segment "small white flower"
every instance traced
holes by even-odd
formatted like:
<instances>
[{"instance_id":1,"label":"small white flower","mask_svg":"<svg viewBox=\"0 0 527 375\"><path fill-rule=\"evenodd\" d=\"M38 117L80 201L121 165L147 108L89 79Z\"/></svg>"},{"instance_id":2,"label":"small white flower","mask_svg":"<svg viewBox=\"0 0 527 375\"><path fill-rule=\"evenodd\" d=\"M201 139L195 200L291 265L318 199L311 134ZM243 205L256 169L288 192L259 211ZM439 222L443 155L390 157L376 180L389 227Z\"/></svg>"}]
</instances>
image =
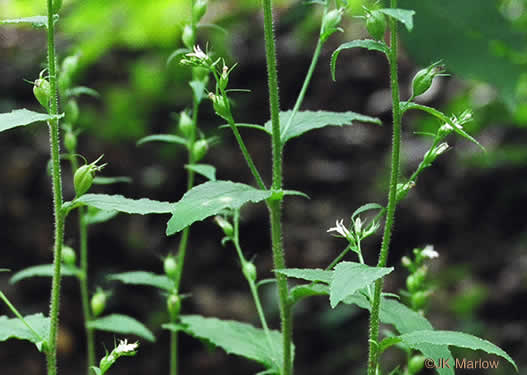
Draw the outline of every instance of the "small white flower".
<instances>
[{"instance_id":1,"label":"small white flower","mask_svg":"<svg viewBox=\"0 0 527 375\"><path fill-rule=\"evenodd\" d=\"M421 255L426 258L431 259L433 259L439 257L439 253L436 251L434 249L433 245L428 245L421 251Z\"/></svg>"},{"instance_id":2,"label":"small white flower","mask_svg":"<svg viewBox=\"0 0 527 375\"><path fill-rule=\"evenodd\" d=\"M199 46L200 45L196 45L193 49L193 52L189 53L186 54L187 57L194 57L200 60L208 60L209 58L207 54L203 52Z\"/></svg>"},{"instance_id":3,"label":"small white flower","mask_svg":"<svg viewBox=\"0 0 527 375\"><path fill-rule=\"evenodd\" d=\"M128 344L127 339L123 339L125 340L120 340L119 344L114 350L116 354L124 354L131 353L136 351L139 345L138 342Z\"/></svg>"},{"instance_id":4,"label":"small white flower","mask_svg":"<svg viewBox=\"0 0 527 375\"><path fill-rule=\"evenodd\" d=\"M360 235L360 234L362 231L362 222L359 216L355 219L354 226L354 230L356 234Z\"/></svg>"},{"instance_id":5,"label":"small white flower","mask_svg":"<svg viewBox=\"0 0 527 375\"><path fill-rule=\"evenodd\" d=\"M350 237L350 233L348 229L344 226L343 221L343 219L339 220L336 220L336 226L328 229L327 232L336 232L340 235L346 238L348 238Z\"/></svg>"}]
</instances>

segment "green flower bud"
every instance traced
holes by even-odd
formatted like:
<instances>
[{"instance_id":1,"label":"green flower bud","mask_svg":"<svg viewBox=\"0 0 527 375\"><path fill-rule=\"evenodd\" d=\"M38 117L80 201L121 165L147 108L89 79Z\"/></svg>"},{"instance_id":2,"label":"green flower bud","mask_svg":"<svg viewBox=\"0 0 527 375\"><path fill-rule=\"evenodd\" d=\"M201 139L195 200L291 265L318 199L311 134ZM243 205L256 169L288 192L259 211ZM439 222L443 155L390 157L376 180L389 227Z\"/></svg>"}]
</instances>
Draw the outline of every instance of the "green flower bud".
<instances>
[{"instance_id":1,"label":"green flower bud","mask_svg":"<svg viewBox=\"0 0 527 375\"><path fill-rule=\"evenodd\" d=\"M74 76L78 69L79 63L79 55L73 55L65 58L62 63L60 71L59 80L59 86L61 91L63 92L71 87Z\"/></svg>"},{"instance_id":2,"label":"green flower bud","mask_svg":"<svg viewBox=\"0 0 527 375\"><path fill-rule=\"evenodd\" d=\"M186 25L183 30L182 37L182 41L185 46L189 49L192 49L195 44L196 40L196 36L194 31L191 25Z\"/></svg>"},{"instance_id":3,"label":"green flower bud","mask_svg":"<svg viewBox=\"0 0 527 375\"><path fill-rule=\"evenodd\" d=\"M99 316L104 310L106 305L107 298L107 294L102 290L98 289L96 293L92 296L90 303L92 312L92 315L95 317Z\"/></svg>"},{"instance_id":4,"label":"green flower bud","mask_svg":"<svg viewBox=\"0 0 527 375\"><path fill-rule=\"evenodd\" d=\"M63 245L62 250L61 259L64 264L73 266L76 262L76 254L74 250L70 247L65 245Z\"/></svg>"},{"instance_id":5,"label":"green flower bud","mask_svg":"<svg viewBox=\"0 0 527 375\"><path fill-rule=\"evenodd\" d=\"M171 279L173 280L176 278L178 270L177 269L177 265L175 257L171 255L169 255L165 258L164 263L164 271L167 276Z\"/></svg>"},{"instance_id":6,"label":"green flower bud","mask_svg":"<svg viewBox=\"0 0 527 375\"><path fill-rule=\"evenodd\" d=\"M180 115L179 123L178 125L181 132L185 137L189 138L193 135L195 127L194 123L191 117L184 111L182 111Z\"/></svg>"},{"instance_id":7,"label":"green flower bud","mask_svg":"<svg viewBox=\"0 0 527 375\"><path fill-rule=\"evenodd\" d=\"M410 268L412 266L412 262L410 258L407 256L403 256L403 258L401 260L402 265L407 268Z\"/></svg>"},{"instance_id":8,"label":"green flower bud","mask_svg":"<svg viewBox=\"0 0 527 375\"><path fill-rule=\"evenodd\" d=\"M172 294L168 296L167 301L167 309L169 313L172 320L176 320L179 316L179 314L181 307L181 299L178 295Z\"/></svg>"},{"instance_id":9,"label":"green flower bud","mask_svg":"<svg viewBox=\"0 0 527 375\"><path fill-rule=\"evenodd\" d=\"M72 131L68 131L65 133L64 140L64 145L67 151L71 153L75 153L77 145L77 136Z\"/></svg>"},{"instance_id":10,"label":"green flower bud","mask_svg":"<svg viewBox=\"0 0 527 375\"><path fill-rule=\"evenodd\" d=\"M378 11L367 12L366 19L366 26L367 30L372 37L377 40L383 40L385 35L386 27L386 17L382 12Z\"/></svg>"},{"instance_id":11,"label":"green flower bud","mask_svg":"<svg viewBox=\"0 0 527 375\"><path fill-rule=\"evenodd\" d=\"M232 238L234 231L232 224L222 217L220 216L215 216L215 221L222 230L227 237Z\"/></svg>"},{"instance_id":12,"label":"green flower bud","mask_svg":"<svg viewBox=\"0 0 527 375\"><path fill-rule=\"evenodd\" d=\"M251 262L245 261L242 266L242 271L245 277L249 280L253 282L256 281L257 275L257 273L255 265Z\"/></svg>"},{"instance_id":13,"label":"green flower bud","mask_svg":"<svg viewBox=\"0 0 527 375\"><path fill-rule=\"evenodd\" d=\"M203 139L200 139L193 144L192 149L192 157L193 162L197 162L201 160L206 154L208 152L208 148L209 148L207 140Z\"/></svg>"},{"instance_id":14,"label":"green flower bud","mask_svg":"<svg viewBox=\"0 0 527 375\"><path fill-rule=\"evenodd\" d=\"M421 267L417 269L415 273L413 274L416 279L416 281L420 287L424 284L428 272L428 268L425 266L421 266Z\"/></svg>"},{"instance_id":15,"label":"green flower bud","mask_svg":"<svg viewBox=\"0 0 527 375\"><path fill-rule=\"evenodd\" d=\"M58 14L62 6L63 2L62 0L53 0L52 5L52 10L54 14Z\"/></svg>"},{"instance_id":16,"label":"green flower bud","mask_svg":"<svg viewBox=\"0 0 527 375\"><path fill-rule=\"evenodd\" d=\"M212 101L213 103L213 107L217 115L223 118L228 121L231 117L230 106L229 108L228 102L228 98L224 97L221 95L216 95L212 93L209 93L209 97Z\"/></svg>"},{"instance_id":17,"label":"green flower bud","mask_svg":"<svg viewBox=\"0 0 527 375\"><path fill-rule=\"evenodd\" d=\"M225 65L223 65L222 73L220 77L219 84L220 90L224 90L227 88L229 80L229 70L227 66Z\"/></svg>"},{"instance_id":18,"label":"green flower bud","mask_svg":"<svg viewBox=\"0 0 527 375\"><path fill-rule=\"evenodd\" d=\"M328 38L337 30L342 19L342 15L343 11L342 9L335 9L328 12L324 17L322 22L322 26L320 35L322 40L326 40Z\"/></svg>"},{"instance_id":19,"label":"green flower bud","mask_svg":"<svg viewBox=\"0 0 527 375\"><path fill-rule=\"evenodd\" d=\"M47 111L49 107L50 95L50 86L49 82L45 79L44 78L40 78L36 80L35 79L33 90L34 95L40 104L41 104Z\"/></svg>"},{"instance_id":20,"label":"green flower bud","mask_svg":"<svg viewBox=\"0 0 527 375\"><path fill-rule=\"evenodd\" d=\"M424 308L428 302L429 298L429 293L428 293L424 291L418 291L411 295L411 305L412 309L416 311Z\"/></svg>"},{"instance_id":21,"label":"green flower bud","mask_svg":"<svg viewBox=\"0 0 527 375\"><path fill-rule=\"evenodd\" d=\"M95 161L89 164L85 164L77 169L74 175L74 187L77 198L83 194L90 189L93 183L93 180L96 172L101 170L106 164L99 166L95 164L103 157L101 156Z\"/></svg>"},{"instance_id":22,"label":"green flower bud","mask_svg":"<svg viewBox=\"0 0 527 375\"><path fill-rule=\"evenodd\" d=\"M208 4L208 0L197 0L194 5L192 15L194 23L198 23L202 18L206 12Z\"/></svg>"},{"instance_id":23,"label":"green flower bud","mask_svg":"<svg viewBox=\"0 0 527 375\"><path fill-rule=\"evenodd\" d=\"M406 285L409 292L413 293L417 291L420 287L420 284L414 275L415 274L412 274L408 276L406 280Z\"/></svg>"},{"instance_id":24,"label":"green flower bud","mask_svg":"<svg viewBox=\"0 0 527 375\"><path fill-rule=\"evenodd\" d=\"M418 373L423 369L424 365L425 357L421 355L414 355L410 360L408 364L408 375L414 375Z\"/></svg>"},{"instance_id":25,"label":"green flower bud","mask_svg":"<svg viewBox=\"0 0 527 375\"><path fill-rule=\"evenodd\" d=\"M439 61L421 70L417 73L413 79L412 83L412 87L413 91L412 96L415 97L423 94L430 89L434 78L438 75L443 71L443 67L441 65L441 61Z\"/></svg>"},{"instance_id":26,"label":"green flower bud","mask_svg":"<svg viewBox=\"0 0 527 375\"><path fill-rule=\"evenodd\" d=\"M79 117L79 108L76 100L72 99L70 99L67 103L65 109L65 120L67 123L74 124L76 123Z\"/></svg>"}]
</instances>

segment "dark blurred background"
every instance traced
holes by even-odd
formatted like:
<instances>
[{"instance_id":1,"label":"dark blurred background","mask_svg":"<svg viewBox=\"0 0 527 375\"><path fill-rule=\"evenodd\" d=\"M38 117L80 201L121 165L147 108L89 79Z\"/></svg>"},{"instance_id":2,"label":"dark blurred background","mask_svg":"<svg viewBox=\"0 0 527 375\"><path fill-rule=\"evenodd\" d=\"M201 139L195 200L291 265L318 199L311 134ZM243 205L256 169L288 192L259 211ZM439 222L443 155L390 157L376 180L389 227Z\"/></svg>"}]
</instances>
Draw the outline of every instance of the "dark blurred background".
<instances>
[{"instance_id":1,"label":"dark blurred background","mask_svg":"<svg viewBox=\"0 0 527 375\"><path fill-rule=\"evenodd\" d=\"M421 102L457 114L472 107L475 119L466 129L488 149L486 154L464 140L451 136L447 142L455 147L424 172L406 200L398 208L389 263L398 270L387 278L386 290L397 293L403 287L406 273L399 260L414 248L432 243L441 256L429 265L437 287L427 316L438 329L460 330L486 338L506 350L522 369L527 363L525 309L527 301L527 232L525 210L527 206L527 2L523 0L473 0L437 2L401 0L400 8L416 9L414 33L403 32L400 71L402 98L409 97L412 77L422 67L443 57L451 76L436 79L430 92L420 98ZM178 127L174 115L191 105L190 70L175 63L165 64L170 53L181 46L180 33L189 16L189 0L138 1L66 0L58 27L58 58L77 53L82 57L77 83L98 90L101 98L81 97L79 152L90 161L104 153L104 176L131 176L133 183L96 187L91 191L177 202L185 191L185 154L179 146L159 144L135 145L140 137L153 133L174 133ZM384 126L357 124L314 131L290 142L285 151L285 187L307 193L312 199L286 198L284 219L285 245L289 267L325 267L346 244L325 232L341 217L346 221L358 206L371 201L385 204L391 136L391 110L387 63L383 56L363 50L345 51L338 60L336 83L330 78L329 57L341 42L368 36L359 18L368 1L352 0L342 28L326 44L302 108L314 110L354 111L382 118ZM168 372L168 333L159 327L168 320L163 296L150 288L126 286L105 281L106 273L142 270L162 273L162 257L177 248L179 236L165 237L166 216L118 216L107 224L90 227L90 290L100 286L113 291L106 312L128 314L145 323L157 335L156 345L143 341L137 356L119 361L112 374L160 374ZM2 256L0 266L16 271L25 267L50 262L52 238L50 179L46 171L49 152L47 128L39 124L0 134L0 208ZM231 75L230 87L251 89L251 93L233 94L237 122L263 124L269 118L268 109L262 18L258 0L212 0L203 23L220 25L227 33L212 27L200 29L199 41L238 66ZM295 308L296 374L363 374L367 353L367 313L347 305L331 311L326 297L308 299ZM219 245L223 234L211 219L193 225L183 279L183 291L192 295L184 301L183 311L259 324L233 248ZM309 64L318 33L321 7L294 0L274 1L281 88L281 109L292 108ZM36 80L46 58L45 32L32 28L3 26L0 30L0 112L23 107L41 111L26 80ZM84 333L77 281L65 277L62 297L59 366L62 374L84 373ZM199 127L209 136L218 135L222 141L211 149L203 162L214 164L219 179L253 183L230 131L217 128L223 123L215 116L208 101L201 106ZM196 339L181 335L181 374L251 374L260 371L258 366L218 350L210 351ZM260 278L272 277L267 213L263 204L247 206L242 212L241 238L247 257L254 257ZM9 285L9 273L0 273L0 288L23 313L47 312L50 281L44 277ZM415 132L437 129L439 122L417 113L408 113L404 122L402 173L408 177L418 164L431 141ZM0 343L1 373L30 375L45 373L44 357L28 342L11 341ZM241 131L266 181L270 181L270 138L248 128ZM2 19L45 14L45 1L19 0L0 2ZM274 328L280 327L273 286L261 288L265 306ZM365 241L364 255L368 264L375 264L380 240L379 236ZM98 358L114 345L114 334L97 332ZM73 216L66 226L65 244L78 248L78 232ZM74 198L69 164L63 163L64 199ZM395 350L384 355L386 368L393 368L403 356ZM486 359L488 354L454 350L455 356ZM502 361L494 375L513 374L513 369ZM4 305L0 313L12 315Z\"/></svg>"}]
</instances>

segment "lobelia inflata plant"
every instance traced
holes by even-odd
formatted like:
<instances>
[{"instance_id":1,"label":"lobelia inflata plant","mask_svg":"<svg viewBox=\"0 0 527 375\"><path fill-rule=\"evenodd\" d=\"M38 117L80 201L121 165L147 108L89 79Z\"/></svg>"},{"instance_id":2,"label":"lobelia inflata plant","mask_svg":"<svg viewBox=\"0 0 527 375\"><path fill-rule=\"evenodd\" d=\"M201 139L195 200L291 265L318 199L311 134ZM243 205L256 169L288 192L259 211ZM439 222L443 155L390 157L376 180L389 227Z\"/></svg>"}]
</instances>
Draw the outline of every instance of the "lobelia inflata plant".
<instances>
[{"instance_id":1,"label":"lobelia inflata plant","mask_svg":"<svg viewBox=\"0 0 527 375\"><path fill-rule=\"evenodd\" d=\"M418 374L426 358L452 358L449 345L485 351L505 358L517 370L516 364L504 351L487 341L460 332L436 331L423 315L431 293L425 261L437 257L438 253L430 247L414 250L414 259L404 257L402 263L409 271L406 291L400 292L408 306L400 302L397 295L383 292L383 278L395 270L387 264L396 207L417 183L418 176L449 148L445 137L455 133L479 145L465 130L464 126L473 118L471 112L448 116L433 108L416 103L414 99L429 89L435 77L444 75L442 62L436 62L418 72L413 81L413 93L407 101L400 101L398 74L398 22L412 31L414 11L397 8L397 0L391 0L390 8L366 10L365 25L373 39L358 40L342 44L331 56L331 69L334 79L338 56L342 51L352 48L364 48L385 54L390 68L393 113L393 139L388 198L386 206L375 203L364 204L352 213L350 222L340 218L327 232L344 239L348 244L325 269L286 268L282 228L282 201L289 195L305 196L301 192L284 189L282 166L286 142L309 131L332 125L351 125L355 121L380 124L378 119L352 112L304 111L300 110L324 44L340 27L341 20L348 10L347 1L320 0L311 2L323 6L319 36L308 71L292 111L280 111L278 74L271 0L262 0L269 95L270 121L262 125L236 123L229 96L234 90L227 87L235 67L197 44L197 29L207 9L207 0L192 0L192 18L182 31L183 49L177 50L168 61L181 56L180 63L192 67L193 109L181 112L179 119L179 135L159 134L148 136L137 142L161 141L183 145L187 150L187 192L177 203L161 202L148 199L131 199L118 195L87 193L94 183L122 182L122 178L106 179L94 176L103 167L98 160L79 167L77 160L77 122L79 110L75 97L82 93L93 93L90 89L72 86L77 55L64 59L60 72L56 65L54 31L62 1L48 0L48 16L9 21L30 23L48 29L48 67L34 83L34 95L47 113L19 110L0 115L0 131L47 120L49 126L55 223L54 265L37 266L15 275L16 279L37 276L52 276L50 317L38 313L24 317L0 291L0 296L17 319L0 318L2 337L13 337L30 341L47 356L48 375L56 375L56 350L61 274L78 276L86 330L87 370L99 375L106 373L119 357L136 355L138 344L123 340L95 366L94 330L135 334L153 342L154 337L146 327L132 318L116 314L101 317L110 293L98 288L90 301L88 289L88 225L107 220L119 212L131 214L172 214L165 231L168 236L181 232L177 254L169 253L163 262L164 276L142 271L118 273L107 278L128 284L153 286L164 292L170 322L162 327L170 331L170 375L178 373L177 340L179 330L220 347L228 352L260 363L265 369L261 374L293 375L293 308L298 301L311 296L328 296L332 309L341 303L352 304L370 311L368 375L384 374L379 360L383 352L394 345L405 348L408 360L403 369L393 369L390 374ZM261 329L245 323L180 313L182 301L181 284L191 224L213 216L225 235L221 244L232 243L255 304ZM269 212L272 251L280 311L281 331L270 330L257 288L267 281L259 280L255 264L246 258L240 244L240 208L250 202L265 202ZM257 186L228 181L216 181L214 167L199 163L215 140L205 138L197 128L199 105L208 97L214 110L233 133ZM439 119L442 124L435 133L427 134L433 139L421 162L409 178L402 178L399 163L402 115L410 109L423 111ZM272 182L267 186L256 166L238 128L244 126L258 130L272 137ZM59 119L64 118L64 143L71 165L76 196L70 201L63 202L59 147ZM63 246L64 224L69 213L76 208L79 214L80 268L76 268L76 253L72 248ZM384 216L384 231L377 266L367 265L362 254L362 241L379 231ZM381 340L379 336L380 321L394 326L395 332ZM210 181L195 186L195 174L200 174ZM288 283L288 278L309 281L292 287ZM453 369L436 368L440 375L454 374ZM357 254L358 262L343 260L351 252ZM64 104L65 115L59 114L58 95ZM214 90L208 91L209 77L213 78ZM385 36L389 31L390 43L385 43ZM375 217L363 215L375 211Z\"/></svg>"}]
</instances>

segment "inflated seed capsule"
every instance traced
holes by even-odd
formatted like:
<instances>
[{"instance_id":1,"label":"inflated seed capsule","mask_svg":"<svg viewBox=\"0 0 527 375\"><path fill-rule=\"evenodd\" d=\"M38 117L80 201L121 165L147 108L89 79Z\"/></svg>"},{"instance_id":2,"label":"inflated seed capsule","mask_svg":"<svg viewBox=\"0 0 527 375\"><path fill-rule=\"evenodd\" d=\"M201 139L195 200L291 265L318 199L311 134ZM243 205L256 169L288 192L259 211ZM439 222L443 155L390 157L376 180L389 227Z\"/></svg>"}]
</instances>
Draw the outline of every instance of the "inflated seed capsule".
<instances>
[{"instance_id":1,"label":"inflated seed capsule","mask_svg":"<svg viewBox=\"0 0 527 375\"><path fill-rule=\"evenodd\" d=\"M423 369L424 365L425 357L421 355L414 355L410 360L408 364L408 375L414 375L418 373Z\"/></svg>"},{"instance_id":2,"label":"inflated seed capsule","mask_svg":"<svg viewBox=\"0 0 527 375\"><path fill-rule=\"evenodd\" d=\"M406 284L408 291L412 293L417 291L420 287L420 282L419 284L414 274L412 274L408 276L406 280Z\"/></svg>"},{"instance_id":3,"label":"inflated seed capsule","mask_svg":"<svg viewBox=\"0 0 527 375\"><path fill-rule=\"evenodd\" d=\"M72 131L68 131L65 133L64 140L64 145L66 149L68 152L73 153L76 151L77 143L77 136Z\"/></svg>"},{"instance_id":4,"label":"inflated seed capsule","mask_svg":"<svg viewBox=\"0 0 527 375\"><path fill-rule=\"evenodd\" d=\"M191 25L186 25L183 30L182 37L182 41L185 46L189 49L192 49L195 44L196 38L195 33Z\"/></svg>"},{"instance_id":5,"label":"inflated seed capsule","mask_svg":"<svg viewBox=\"0 0 527 375\"><path fill-rule=\"evenodd\" d=\"M93 167L89 164L87 164L82 166L77 169L74 175L74 188L77 196L80 196L90 189L93 183L94 176Z\"/></svg>"},{"instance_id":6,"label":"inflated seed capsule","mask_svg":"<svg viewBox=\"0 0 527 375\"><path fill-rule=\"evenodd\" d=\"M63 245L62 249L61 258L62 262L67 265L75 265L76 261L76 254L74 250L69 246Z\"/></svg>"},{"instance_id":7,"label":"inflated seed capsule","mask_svg":"<svg viewBox=\"0 0 527 375\"><path fill-rule=\"evenodd\" d=\"M193 135L195 126L193 121L189 115L184 111L182 111L180 115L179 124L178 123L179 129L184 136L188 138L192 136Z\"/></svg>"},{"instance_id":8,"label":"inflated seed capsule","mask_svg":"<svg viewBox=\"0 0 527 375\"><path fill-rule=\"evenodd\" d=\"M440 65L442 63L439 61L433 64L432 64L426 68L422 69L417 73L413 79L412 84L412 95L415 97L423 94L431 88L434 78L441 73L442 69Z\"/></svg>"},{"instance_id":9,"label":"inflated seed capsule","mask_svg":"<svg viewBox=\"0 0 527 375\"><path fill-rule=\"evenodd\" d=\"M423 291L418 291L411 295L411 306L413 310L419 310L424 308L428 302L429 298L429 294L427 292Z\"/></svg>"},{"instance_id":10,"label":"inflated seed capsule","mask_svg":"<svg viewBox=\"0 0 527 375\"><path fill-rule=\"evenodd\" d=\"M92 297L90 302L92 313L93 316L96 317L100 315L104 310L106 304L107 296L105 292L101 290L98 290Z\"/></svg>"},{"instance_id":11,"label":"inflated seed capsule","mask_svg":"<svg viewBox=\"0 0 527 375\"><path fill-rule=\"evenodd\" d=\"M213 103L213 107L217 115L227 120L229 120L231 116L230 109L228 105L228 99L225 97L221 95L216 95L210 92L209 97Z\"/></svg>"},{"instance_id":12,"label":"inflated seed capsule","mask_svg":"<svg viewBox=\"0 0 527 375\"><path fill-rule=\"evenodd\" d=\"M220 227L223 231L226 236L230 238L233 236L234 230L232 224L221 216L215 216L215 221Z\"/></svg>"},{"instance_id":13,"label":"inflated seed capsule","mask_svg":"<svg viewBox=\"0 0 527 375\"><path fill-rule=\"evenodd\" d=\"M257 273L255 265L251 262L245 261L242 266L242 271L246 278L252 282L256 281L257 275Z\"/></svg>"},{"instance_id":14,"label":"inflated seed capsule","mask_svg":"<svg viewBox=\"0 0 527 375\"><path fill-rule=\"evenodd\" d=\"M178 318L181 307L181 299L178 295L174 294L172 294L167 297L167 309L172 319L174 320Z\"/></svg>"},{"instance_id":15,"label":"inflated seed capsule","mask_svg":"<svg viewBox=\"0 0 527 375\"><path fill-rule=\"evenodd\" d=\"M173 280L176 278L177 274L177 265L175 257L171 255L170 255L165 258L163 266L164 266L164 271L165 273L169 278Z\"/></svg>"},{"instance_id":16,"label":"inflated seed capsule","mask_svg":"<svg viewBox=\"0 0 527 375\"><path fill-rule=\"evenodd\" d=\"M321 35L325 38L329 37L333 32L337 30L342 19L342 9L333 9L326 14L323 20L323 23L321 31Z\"/></svg>"},{"instance_id":17,"label":"inflated seed capsule","mask_svg":"<svg viewBox=\"0 0 527 375\"><path fill-rule=\"evenodd\" d=\"M367 12L366 19L366 26L367 30L372 37L377 40L383 40L384 38L386 27L386 20L385 16L382 12L378 11Z\"/></svg>"},{"instance_id":18,"label":"inflated seed capsule","mask_svg":"<svg viewBox=\"0 0 527 375\"><path fill-rule=\"evenodd\" d=\"M197 0L194 4L192 15L194 23L198 23L204 15L206 13L208 4L208 0Z\"/></svg>"},{"instance_id":19,"label":"inflated seed capsule","mask_svg":"<svg viewBox=\"0 0 527 375\"><path fill-rule=\"evenodd\" d=\"M50 86L49 81L43 78L38 78L40 79L35 80L33 90L34 95L40 104L48 111L50 96Z\"/></svg>"},{"instance_id":20,"label":"inflated seed capsule","mask_svg":"<svg viewBox=\"0 0 527 375\"><path fill-rule=\"evenodd\" d=\"M79 117L79 108L76 100L72 99L69 99L67 103L65 109L65 120L67 123L74 124L76 123Z\"/></svg>"},{"instance_id":21,"label":"inflated seed capsule","mask_svg":"<svg viewBox=\"0 0 527 375\"><path fill-rule=\"evenodd\" d=\"M193 161L196 162L200 161L206 154L208 151L208 144L207 140L203 139L200 139L193 144L192 151Z\"/></svg>"}]
</instances>

